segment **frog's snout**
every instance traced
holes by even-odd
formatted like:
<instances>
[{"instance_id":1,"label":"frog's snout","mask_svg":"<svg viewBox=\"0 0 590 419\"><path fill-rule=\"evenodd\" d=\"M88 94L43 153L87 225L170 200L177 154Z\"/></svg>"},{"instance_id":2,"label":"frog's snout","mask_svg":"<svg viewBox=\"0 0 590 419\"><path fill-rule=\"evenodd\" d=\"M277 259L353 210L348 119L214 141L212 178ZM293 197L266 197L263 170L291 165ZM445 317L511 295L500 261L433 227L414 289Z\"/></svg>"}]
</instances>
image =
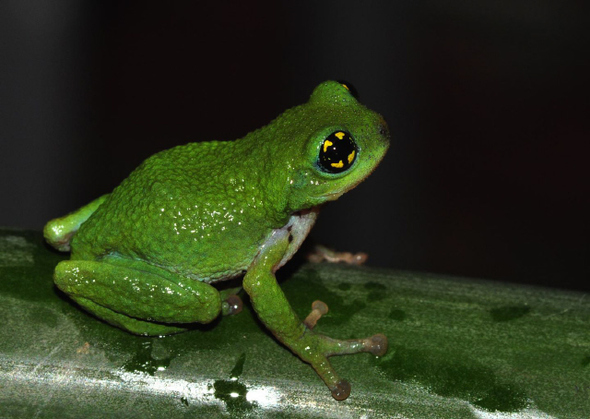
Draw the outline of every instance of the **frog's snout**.
<instances>
[{"instance_id":1,"label":"frog's snout","mask_svg":"<svg viewBox=\"0 0 590 419\"><path fill-rule=\"evenodd\" d=\"M389 128L387 124L383 118L380 118L379 122L378 131L380 135L384 137L388 140L390 139L390 133Z\"/></svg>"}]
</instances>

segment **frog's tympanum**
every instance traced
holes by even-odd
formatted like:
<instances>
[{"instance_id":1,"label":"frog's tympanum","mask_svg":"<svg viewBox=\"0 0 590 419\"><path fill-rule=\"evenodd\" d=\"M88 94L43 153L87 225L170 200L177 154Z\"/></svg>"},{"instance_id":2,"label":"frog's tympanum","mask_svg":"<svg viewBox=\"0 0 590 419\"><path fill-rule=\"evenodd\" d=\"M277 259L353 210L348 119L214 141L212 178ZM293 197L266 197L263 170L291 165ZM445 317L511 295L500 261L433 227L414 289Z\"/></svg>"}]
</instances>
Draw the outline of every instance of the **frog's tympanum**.
<instances>
[{"instance_id":1,"label":"frog's tympanum","mask_svg":"<svg viewBox=\"0 0 590 419\"><path fill-rule=\"evenodd\" d=\"M187 330L183 324L211 322L221 314L231 314L239 306L238 289L218 290L219 281L243 276L242 284L258 317L277 339L314 368L338 401L350 395L350 384L338 376L328 360L329 356L365 352L381 356L387 349L387 338L379 334L364 339L336 340L314 332L315 321L328 309L321 301L314 303L312 313L303 321L295 314L275 278L275 272L287 262L299 248L316 220L320 205L334 200L360 183L374 170L385 154L389 144L388 128L382 117L359 103L346 84L329 81L319 85L305 104L289 109L269 124L237 140L190 143L157 153L145 161L110 194L104 195L69 215L50 221L43 230L47 241L61 251L71 251L71 258L58 264L53 275L56 285L86 310L116 326L138 335L163 335Z\"/></svg>"}]
</instances>

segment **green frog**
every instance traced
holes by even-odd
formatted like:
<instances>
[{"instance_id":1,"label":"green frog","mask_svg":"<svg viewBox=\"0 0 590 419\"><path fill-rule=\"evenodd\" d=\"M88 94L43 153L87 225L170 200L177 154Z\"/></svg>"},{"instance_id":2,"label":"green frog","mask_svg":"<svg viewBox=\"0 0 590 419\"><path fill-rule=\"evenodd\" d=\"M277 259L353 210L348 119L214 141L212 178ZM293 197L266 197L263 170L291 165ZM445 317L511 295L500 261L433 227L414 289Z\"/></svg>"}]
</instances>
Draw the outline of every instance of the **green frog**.
<instances>
[{"instance_id":1,"label":"green frog","mask_svg":"<svg viewBox=\"0 0 590 419\"><path fill-rule=\"evenodd\" d=\"M336 199L359 184L378 166L389 146L388 128L383 118L360 103L346 83L328 81L316 86L307 103L287 110L266 126L234 141L215 141L191 143L160 152L147 159L110 193L102 196L74 212L49 222L44 229L45 239L58 250L71 252L71 259L58 263L54 273L55 284L82 307L107 322L135 334L154 336L184 331L190 323L209 323L221 315L239 311L240 303L236 288L218 290L220 281L242 277L241 287L247 292L257 316L278 340L315 369L337 400L344 400L350 393L350 384L336 373L328 360L329 356L362 352L383 355L387 349L387 338L380 334L362 339L336 340L312 331L315 323L328 308L319 301L314 303L310 315L302 321L294 312L276 280L275 272L292 258L315 223L321 205Z\"/></svg>"}]
</instances>

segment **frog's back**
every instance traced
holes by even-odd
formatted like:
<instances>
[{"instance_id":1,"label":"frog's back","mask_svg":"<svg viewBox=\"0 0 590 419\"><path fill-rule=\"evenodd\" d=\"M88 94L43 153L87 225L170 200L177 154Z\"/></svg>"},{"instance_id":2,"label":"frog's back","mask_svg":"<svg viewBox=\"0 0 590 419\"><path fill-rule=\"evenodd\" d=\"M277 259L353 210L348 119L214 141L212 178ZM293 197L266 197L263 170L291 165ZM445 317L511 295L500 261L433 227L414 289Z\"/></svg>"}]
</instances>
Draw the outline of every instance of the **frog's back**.
<instances>
[{"instance_id":1,"label":"frog's back","mask_svg":"<svg viewBox=\"0 0 590 419\"><path fill-rule=\"evenodd\" d=\"M264 188L258 180L265 168L251 160L253 151L248 143L239 140L234 142L214 142L192 143L163 151L147 159L126 179L116 188L110 196L82 226L72 242L72 258L87 259L99 259L105 257L119 257L143 260L193 278L209 282L237 275L247 267L256 254L258 246L274 227L273 221L277 214L269 214L270 207L265 202Z\"/></svg>"}]
</instances>

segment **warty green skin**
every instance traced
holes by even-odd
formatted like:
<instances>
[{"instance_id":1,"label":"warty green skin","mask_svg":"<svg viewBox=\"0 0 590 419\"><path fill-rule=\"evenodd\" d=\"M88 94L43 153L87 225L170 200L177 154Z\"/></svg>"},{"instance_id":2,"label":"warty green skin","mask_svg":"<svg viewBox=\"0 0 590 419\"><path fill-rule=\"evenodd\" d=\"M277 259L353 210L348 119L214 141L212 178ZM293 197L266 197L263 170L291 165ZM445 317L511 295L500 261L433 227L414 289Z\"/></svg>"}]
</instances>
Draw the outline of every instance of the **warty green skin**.
<instances>
[{"instance_id":1,"label":"warty green skin","mask_svg":"<svg viewBox=\"0 0 590 419\"><path fill-rule=\"evenodd\" d=\"M43 231L48 242L60 250L71 250L71 260L59 263L53 276L57 286L85 308L106 321L136 334L157 335L185 330L181 323L210 322L220 314L226 296L209 284L245 274L243 284L259 317L275 336L314 368L339 399L346 398L350 390L331 368L326 357L334 354L384 350L384 340L335 341L314 333L295 315L275 279L274 272L295 253L315 221L319 205L337 198L366 178L382 159L389 145L387 127L381 116L361 105L342 84L330 81L317 86L307 103L286 111L268 125L234 141L190 143L158 153L145 161L109 195L105 195L73 213L49 222ZM335 131L346 131L352 135L358 149L352 167L340 173L327 173L318 166L318 154L325 138Z\"/></svg>"}]
</instances>

